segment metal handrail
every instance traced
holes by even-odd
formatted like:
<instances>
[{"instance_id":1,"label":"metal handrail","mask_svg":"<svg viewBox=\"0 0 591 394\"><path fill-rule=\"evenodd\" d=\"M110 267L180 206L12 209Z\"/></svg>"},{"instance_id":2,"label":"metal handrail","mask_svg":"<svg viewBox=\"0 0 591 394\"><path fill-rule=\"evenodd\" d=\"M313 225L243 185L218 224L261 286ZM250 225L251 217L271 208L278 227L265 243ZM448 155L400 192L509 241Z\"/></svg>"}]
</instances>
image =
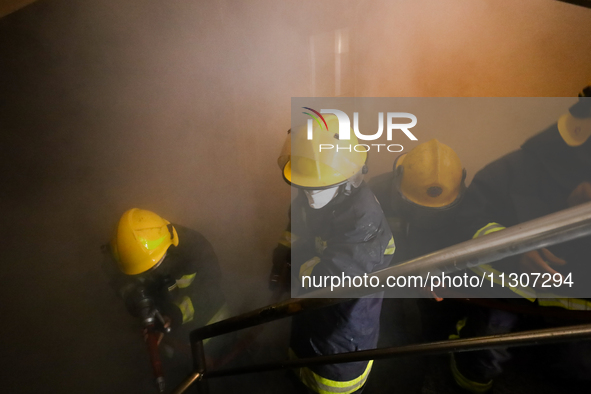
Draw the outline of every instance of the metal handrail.
<instances>
[{"instance_id":1,"label":"metal handrail","mask_svg":"<svg viewBox=\"0 0 591 394\"><path fill-rule=\"evenodd\" d=\"M430 270L440 270L447 273L454 272L488 263L519 254L579 238L591 235L591 202L584 204L529 221L483 237L470 240L408 261L373 273L383 284L388 276L413 275ZM353 297L359 297L382 291L382 289L371 288L349 289L339 288L334 291L323 289L308 293L305 298L292 299L254 310L192 331L190 337L193 354L195 373L191 375L194 382L212 374L206 372L203 344L203 340L228 333L345 301ZM326 296L348 298L321 298Z\"/></svg>"},{"instance_id":2,"label":"metal handrail","mask_svg":"<svg viewBox=\"0 0 591 394\"><path fill-rule=\"evenodd\" d=\"M372 360L377 360L412 355L431 355L450 352L473 351L496 347L514 346L528 346L542 343L546 344L562 342L578 339L586 339L591 338L591 324L564 327L534 330L488 336L449 340L426 343L351 352L291 360L206 372L203 378L214 378L259 372L306 367L317 365L334 364Z\"/></svg>"},{"instance_id":3,"label":"metal handrail","mask_svg":"<svg viewBox=\"0 0 591 394\"><path fill-rule=\"evenodd\" d=\"M427 343L343 353L332 355L275 362L244 367L225 369L209 372L194 372L174 390L172 394L182 394L193 384L203 379L207 379L238 375L250 373L265 372L327 364L333 364L400 357L411 355L431 355L467 351L475 351L489 348L530 346L535 345L560 343L575 340L591 340L591 324L580 325L556 328L533 330L513 333L462 339L457 339Z\"/></svg>"}]
</instances>

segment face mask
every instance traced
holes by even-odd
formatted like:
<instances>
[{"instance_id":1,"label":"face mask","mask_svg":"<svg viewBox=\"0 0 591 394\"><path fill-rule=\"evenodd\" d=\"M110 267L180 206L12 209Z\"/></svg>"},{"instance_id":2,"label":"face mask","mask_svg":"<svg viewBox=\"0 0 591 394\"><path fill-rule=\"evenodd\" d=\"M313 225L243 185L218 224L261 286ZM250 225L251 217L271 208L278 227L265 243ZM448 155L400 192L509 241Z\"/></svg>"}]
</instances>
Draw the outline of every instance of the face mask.
<instances>
[{"instance_id":1,"label":"face mask","mask_svg":"<svg viewBox=\"0 0 591 394\"><path fill-rule=\"evenodd\" d=\"M338 191L338 186L332 188L320 190L304 190L305 194L308 199L309 205L314 209L319 209L327 205L336 195Z\"/></svg>"}]
</instances>

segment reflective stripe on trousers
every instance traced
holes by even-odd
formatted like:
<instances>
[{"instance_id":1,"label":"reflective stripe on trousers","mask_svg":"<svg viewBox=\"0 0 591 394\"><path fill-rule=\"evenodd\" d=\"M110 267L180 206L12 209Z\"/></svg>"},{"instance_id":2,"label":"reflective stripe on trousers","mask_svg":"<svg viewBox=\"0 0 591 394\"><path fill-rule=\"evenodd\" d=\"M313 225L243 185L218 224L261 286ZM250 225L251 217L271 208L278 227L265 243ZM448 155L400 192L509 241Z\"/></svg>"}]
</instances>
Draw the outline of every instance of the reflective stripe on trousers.
<instances>
[{"instance_id":1,"label":"reflective stripe on trousers","mask_svg":"<svg viewBox=\"0 0 591 394\"><path fill-rule=\"evenodd\" d=\"M331 393L348 394L352 393L363 387L369 375L373 364L373 360L369 360L367 367L361 375L354 379L347 381L338 381L325 378L315 373L307 367L297 368L293 370L300 381L311 390L319 394L333 394ZM289 351L290 359L297 359L297 357L291 348Z\"/></svg>"},{"instance_id":2,"label":"reflective stripe on trousers","mask_svg":"<svg viewBox=\"0 0 591 394\"><path fill-rule=\"evenodd\" d=\"M472 393L480 394L488 392L492 387L492 380L486 383L481 383L470 380L463 375L461 373L457 367L455 359L454 353L451 353L451 368L452 374L456 383L462 388Z\"/></svg>"},{"instance_id":3,"label":"reflective stripe on trousers","mask_svg":"<svg viewBox=\"0 0 591 394\"><path fill-rule=\"evenodd\" d=\"M492 388L493 381L491 380L486 383L482 383L470 380L463 375L459 370L457 366L455 358L454 353L451 353L450 365L453 377L457 384L462 388L472 393L485 393ZM449 336L450 341L451 340L460 338L460 332L462 328L466 325L467 317L457 322L456 326L456 330L457 334L453 334Z\"/></svg>"}]
</instances>

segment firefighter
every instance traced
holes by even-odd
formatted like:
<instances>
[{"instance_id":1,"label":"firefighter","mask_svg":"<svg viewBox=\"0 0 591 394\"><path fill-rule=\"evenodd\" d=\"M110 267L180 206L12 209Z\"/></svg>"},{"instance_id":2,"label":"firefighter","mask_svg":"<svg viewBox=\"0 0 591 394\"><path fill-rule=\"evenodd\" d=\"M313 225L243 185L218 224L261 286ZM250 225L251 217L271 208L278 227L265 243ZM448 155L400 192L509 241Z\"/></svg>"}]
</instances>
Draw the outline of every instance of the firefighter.
<instances>
[{"instance_id":1,"label":"firefighter","mask_svg":"<svg viewBox=\"0 0 591 394\"><path fill-rule=\"evenodd\" d=\"M216 255L211 245L204 236L197 232L177 224L173 224L151 211L134 208L125 212L119 220L115 233L109 245L105 248L111 258L107 261L110 279L131 314L141 319L154 318L157 310L167 328L171 328L171 335L164 335L165 350L170 359L169 364L190 366L189 333L192 329L220 320L229 316L227 304L220 289L221 281L221 273Z\"/></svg>"},{"instance_id":2,"label":"firefighter","mask_svg":"<svg viewBox=\"0 0 591 394\"><path fill-rule=\"evenodd\" d=\"M398 156L393 165L393 171L372 178L369 184L383 208L394 237L399 240L397 252L393 260L394 265L452 245L465 240L470 231L471 225L477 225L476 220L473 224L467 223L460 214L463 206L463 199L466 188L465 184L466 172L457 153L452 148L434 139L414 147L409 153Z\"/></svg>"},{"instance_id":3,"label":"firefighter","mask_svg":"<svg viewBox=\"0 0 591 394\"><path fill-rule=\"evenodd\" d=\"M397 249L392 264L397 264L455 244L466 239L470 224L463 221L460 214L466 188L465 184L466 172L457 153L451 148L435 139L416 145L410 152L398 156L394 162L392 171L372 178L369 183L384 210L385 215L397 241ZM386 294L391 296L384 300L381 326L382 340L385 346L392 346L393 342L400 345L425 341L445 340L449 334L449 331L463 314L463 308L452 301L440 298L436 291L430 294L421 290L416 295L419 299L408 299L410 289L405 289L403 294L396 294L397 289L389 289ZM423 382L422 376L426 373L426 361L420 358L412 361L417 364L413 369L417 372L416 376L410 377L407 386L416 386L415 391L420 392ZM408 329L403 332L398 325L400 321L410 322L417 313L408 312L418 308L420 321L415 321L414 325L421 326L421 330ZM395 361L383 361L391 364L392 369L396 367ZM396 389L395 382L391 382L391 390Z\"/></svg>"},{"instance_id":4,"label":"firefighter","mask_svg":"<svg viewBox=\"0 0 591 394\"><path fill-rule=\"evenodd\" d=\"M528 140L517 150L491 163L476 174L467 192L467 212L477 212L486 224L476 232L473 237L481 236L591 200L591 143L589 139L591 130L591 86L583 90L577 103L553 125ZM559 274L562 266L576 278L586 278L586 260L591 252L591 243L587 237L536 251L528 252L516 259L509 259L496 263L475 267L471 270L490 279L491 273L494 279L502 272ZM482 393L491 389L494 378L501 374L503 363L510 358L509 353L491 350L455 354L452 360L452 371L457 384L474 393ZM521 316L507 312L497 314L483 314L459 321L457 336L486 335L510 332L520 323ZM591 378L591 352L588 343L581 342L564 345L553 349L561 356L554 371L560 371L563 376L577 380ZM556 295L531 287L509 287L522 299L513 301L527 303L533 307L559 307L572 310L591 310L591 302L585 299L567 298L569 294ZM565 322L551 322L550 325L561 325Z\"/></svg>"},{"instance_id":5,"label":"firefighter","mask_svg":"<svg viewBox=\"0 0 591 394\"><path fill-rule=\"evenodd\" d=\"M312 289L303 287L301 279L305 276L316 278L327 275L363 275L387 267L395 250L394 240L386 222L382 211L373 194L363 181L363 177L367 170L366 163L367 153L347 150L350 145L356 143L354 136L350 141L341 141L333 130L338 130L338 119L334 116L325 116L328 128L313 127L313 140L307 140L305 127L290 134L291 156L285 151L279 161L284 179L299 191L291 206L290 225L278 247L282 252L274 254L285 257L285 250L291 250L292 290L292 294L301 295ZM382 300L380 296L356 299L293 317L290 344L290 357L303 358L376 348L379 330L379 319ZM303 391L323 394L334 393L360 393L371 370L373 361L356 362L300 368L295 371ZM320 143L329 143L341 149L319 152L318 147Z\"/></svg>"},{"instance_id":6,"label":"firefighter","mask_svg":"<svg viewBox=\"0 0 591 394\"><path fill-rule=\"evenodd\" d=\"M462 240L462 236L453 230L458 226L458 213L461 208L465 189L466 172L456 152L452 148L434 139L414 147L408 154L401 154L394 162L393 171L373 178L369 183L381 205L396 239L400 239L399 245L394 261L401 262L452 245Z\"/></svg>"}]
</instances>

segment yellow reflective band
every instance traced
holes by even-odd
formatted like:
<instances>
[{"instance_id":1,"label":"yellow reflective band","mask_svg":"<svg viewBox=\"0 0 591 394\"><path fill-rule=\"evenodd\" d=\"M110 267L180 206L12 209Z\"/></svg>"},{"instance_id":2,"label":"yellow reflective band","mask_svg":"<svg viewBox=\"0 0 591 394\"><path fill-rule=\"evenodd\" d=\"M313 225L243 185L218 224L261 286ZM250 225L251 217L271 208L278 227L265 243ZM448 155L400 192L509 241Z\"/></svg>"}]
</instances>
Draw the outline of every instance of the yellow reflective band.
<instances>
[{"instance_id":1,"label":"yellow reflective band","mask_svg":"<svg viewBox=\"0 0 591 394\"><path fill-rule=\"evenodd\" d=\"M395 252L396 248L395 244L394 239L392 236L385 250L384 255L393 255Z\"/></svg>"},{"instance_id":2,"label":"yellow reflective band","mask_svg":"<svg viewBox=\"0 0 591 394\"><path fill-rule=\"evenodd\" d=\"M285 230L279 240L279 244L281 244L289 248L291 248L291 244L296 241L298 237L290 232Z\"/></svg>"},{"instance_id":3,"label":"yellow reflective band","mask_svg":"<svg viewBox=\"0 0 591 394\"><path fill-rule=\"evenodd\" d=\"M311 390L319 394L331 394L335 393L344 394L350 394L362 388L368 377L373 364L373 360L369 360L367 367L362 374L353 380L345 381L338 381L325 378L322 377L306 367L298 368L293 370L302 383ZM291 348L289 352L290 359L297 359L297 357Z\"/></svg>"},{"instance_id":4,"label":"yellow reflective band","mask_svg":"<svg viewBox=\"0 0 591 394\"><path fill-rule=\"evenodd\" d=\"M508 286L506 282L504 283L500 277L502 273L496 270L487 264L484 264L479 266L470 268L470 270L479 275L484 277L490 281L492 276L492 281L499 286L507 288L522 297L532 302L534 302L537 296L535 289L528 287L517 286L517 287ZM505 227L495 222L492 222L481 228L474 234L473 238L476 238L487 235L491 233L503 230Z\"/></svg>"},{"instance_id":5,"label":"yellow reflective band","mask_svg":"<svg viewBox=\"0 0 591 394\"><path fill-rule=\"evenodd\" d=\"M493 379L486 383L481 383L470 380L460 373L455 360L454 353L451 353L451 368L454 379L459 386L464 389L472 393L479 394L488 392L492 387Z\"/></svg>"},{"instance_id":6,"label":"yellow reflective band","mask_svg":"<svg viewBox=\"0 0 591 394\"><path fill-rule=\"evenodd\" d=\"M491 380L486 383L481 383L469 380L463 375L461 373L458 368L455 360L454 353L451 353L451 368L453 377L456 382L460 387L473 393L484 393L491 389L493 381ZM456 323L456 334L451 334L449 337L450 340L459 339L461 330L464 328L467 322L467 318L463 318Z\"/></svg>"},{"instance_id":7,"label":"yellow reflective band","mask_svg":"<svg viewBox=\"0 0 591 394\"><path fill-rule=\"evenodd\" d=\"M484 276L488 280L490 281L492 273L493 282L501 287L503 286L508 289L533 303L537 297L535 289L528 287L523 287L519 286L515 287L508 286L507 280L503 281L500 277L501 276L501 272L493 268L489 264L484 264L479 266L474 267L470 267L470 270L480 276Z\"/></svg>"},{"instance_id":8,"label":"yellow reflective band","mask_svg":"<svg viewBox=\"0 0 591 394\"><path fill-rule=\"evenodd\" d=\"M314 257L303 264L300 268L299 277L301 282L303 276L310 276L315 266L321 262L321 259L318 257Z\"/></svg>"},{"instance_id":9,"label":"yellow reflective band","mask_svg":"<svg viewBox=\"0 0 591 394\"><path fill-rule=\"evenodd\" d=\"M551 294L539 294L545 298L538 298L538 305L547 307L550 306L560 307L568 310L587 311L591 311L591 302L582 299L572 298L548 297L553 295Z\"/></svg>"},{"instance_id":10,"label":"yellow reflective band","mask_svg":"<svg viewBox=\"0 0 591 394\"><path fill-rule=\"evenodd\" d=\"M175 304L178 306L181 311L183 319L182 324L184 324L193 320L194 314L194 308L191 300L188 296L184 296L180 302Z\"/></svg>"},{"instance_id":11,"label":"yellow reflective band","mask_svg":"<svg viewBox=\"0 0 591 394\"><path fill-rule=\"evenodd\" d=\"M179 288L185 288L190 286L194 279L196 275L196 273L192 273L194 274L186 275L182 276L180 279L176 280L176 284L177 284Z\"/></svg>"},{"instance_id":12,"label":"yellow reflective band","mask_svg":"<svg viewBox=\"0 0 591 394\"><path fill-rule=\"evenodd\" d=\"M460 337L460 333L462 329L463 328L464 328L467 322L467 318L463 318L456 323L456 330L457 334L453 334L449 335L449 339L459 339Z\"/></svg>"},{"instance_id":13,"label":"yellow reflective band","mask_svg":"<svg viewBox=\"0 0 591 394\"><path fill-rule=\"evenodd\" d=\"M481 236L505 229L505 227L495 222L493 222L488 224L480 229L474 234L473 238L477 238Z\"/></svg>"},{"instance_id":14,"label":"yellow reflective band","mask_svg":"<svg viewBox=\"0 0 591 394\"><path fill-rule=\"evenodd\" d=\"M152 250L158 247L164 240L167 236L168 235L165 235L160 238L155 240L149 240L145 238L141 237L137 238L140 243L148 250Z\"/></svg>"}]
</instances>

